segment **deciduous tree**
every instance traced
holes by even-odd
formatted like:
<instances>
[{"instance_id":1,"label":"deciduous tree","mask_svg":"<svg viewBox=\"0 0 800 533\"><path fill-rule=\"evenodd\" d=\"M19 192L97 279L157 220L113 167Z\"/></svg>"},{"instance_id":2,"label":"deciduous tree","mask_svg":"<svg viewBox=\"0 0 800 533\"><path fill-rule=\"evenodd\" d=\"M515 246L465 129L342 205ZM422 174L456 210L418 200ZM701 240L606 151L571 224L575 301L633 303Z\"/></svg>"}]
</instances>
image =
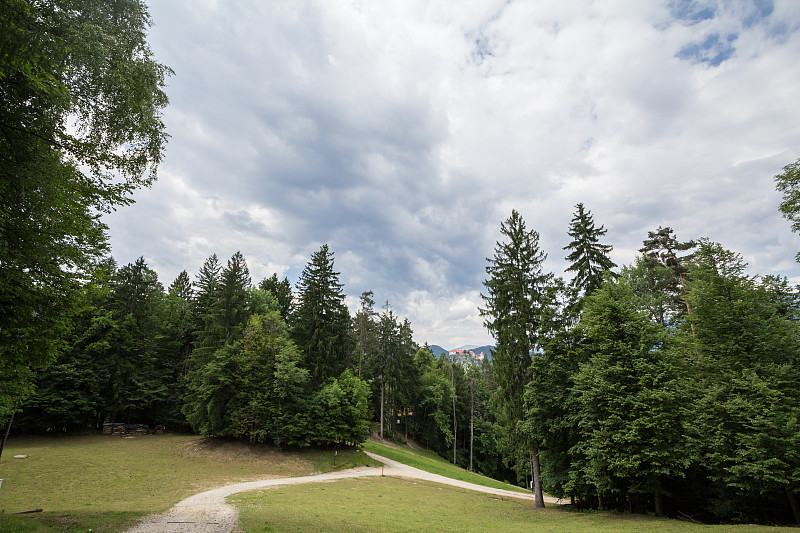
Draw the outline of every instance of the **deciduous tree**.
<instances>
[{"instance_id":1,"label":"deciduous tree","mask_svg":"<svg viewBox=\"0 0 800 533\"><path fill-rule=\"evenodd\" d=\"M0 374L5 382L0 393L0 419L17 398L31 392L27 385L31 370L52 362L63 337L80 286L106 251L106 228L99 216L117 206L129 204L131 191L154 182L167 137L160 115L168 100L162 88L169 69L155 61L144 36L150 22L144 3L138 0L57 0L50 2L6 0L0 10L0 224Z\"/></svg>"}]
</instances>

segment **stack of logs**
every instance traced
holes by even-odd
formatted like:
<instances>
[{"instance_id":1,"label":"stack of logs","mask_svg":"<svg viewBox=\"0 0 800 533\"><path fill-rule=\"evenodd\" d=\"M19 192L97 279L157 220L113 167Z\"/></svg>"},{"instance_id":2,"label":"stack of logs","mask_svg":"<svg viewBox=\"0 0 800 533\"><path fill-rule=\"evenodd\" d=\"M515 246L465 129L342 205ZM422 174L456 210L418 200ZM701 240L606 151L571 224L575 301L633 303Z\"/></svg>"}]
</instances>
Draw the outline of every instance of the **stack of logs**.
<instances>
[{"instance_id":1,"label":"stack of logs","mask_svg":"<svg viewBox=\"0 0 800 533\"><path fill-rule=\"evenodd\" d=\"M103 435L121 436L136 435L146 435L150 433L149 426L142 424L109 423L104 423L102 431Z\"/></svg>"}]
</instances>

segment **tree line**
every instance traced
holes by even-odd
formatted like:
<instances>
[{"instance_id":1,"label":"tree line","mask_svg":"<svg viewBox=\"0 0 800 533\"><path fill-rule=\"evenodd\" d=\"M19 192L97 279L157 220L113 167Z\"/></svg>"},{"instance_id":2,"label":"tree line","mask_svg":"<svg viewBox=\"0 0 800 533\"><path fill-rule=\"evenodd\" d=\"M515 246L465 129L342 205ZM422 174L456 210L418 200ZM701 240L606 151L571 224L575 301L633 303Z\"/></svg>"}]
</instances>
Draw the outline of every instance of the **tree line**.
<instances>
[{"instance_id":1,"label":"tree line","mask_svg":"<svg viewBox=\"0 0 800 533\"><path fill-rule=\"evenodd\" d=\"M538 232L528 229L516 210L501 226L502 237L489 261L482 312L498 343L495 358L496 401L505 459L533 473L538 506L543 506L542 490L580 506L691 517L702 521L800 522L797 494L800 479L800 293L783 277L750 275L742 256L706 239L679 241L669 226L648 233L636 261L617 270L608 256L612 246L599 243L606 230L595 225L592 215L579 203L569 229L569 270L576 273L569 283L544 270L545 253L540 249ZM797 164L784 170L796 172Z\"/></svg>"},{"instance_id":2,"label":"tree line","mask_svg":"<svg viewBox=\"0 0 800 533\"><path fill-rule=\"evenodd\" d=\"M238 251L223 265L214 254L203 263L194 280L183 270L166 289L142 258L121 267L110 257L101 262L78 292L55 361L32 374L32 392L22 399L14 430L23 432L68 433L100 429L105 422L143 423L215 437L244 438L254 442L293 447L361 444L373 428L381 438L415 441L466 468L515 481L515 474L504 465L496 444L498 435L491 398L494 382L490 359L466 367L415 343L410 322L397 316L388 302L377 312L372 291L361 294L359 310L352 316L345 305L343 287L334 268L334 255L326 244L310 258L295 287L275 274L254 285L245 259Z\"/></svg>"}]
</instances>

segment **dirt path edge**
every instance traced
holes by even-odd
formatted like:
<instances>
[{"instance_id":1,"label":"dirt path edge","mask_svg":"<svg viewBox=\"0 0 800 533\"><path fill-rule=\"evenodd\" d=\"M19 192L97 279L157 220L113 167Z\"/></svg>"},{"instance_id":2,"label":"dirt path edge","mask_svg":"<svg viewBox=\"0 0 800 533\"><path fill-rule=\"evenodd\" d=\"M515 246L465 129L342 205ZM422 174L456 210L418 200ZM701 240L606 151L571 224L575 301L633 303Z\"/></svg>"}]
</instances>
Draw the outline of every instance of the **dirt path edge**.
<instances>
[{"instance_id":1,"label":"dirt path edge","mask_svg":"<svg viewBox=\"0 0 800 533\"><path fill-rule=\"evenodd\" d=\"M382 467L362 467L301 477L274 478L228 485L194 495L181 501L166 513L148 516L140 523L126 531L126 533L232 533L237 521L237 510L225 501L228 496L242 492L285 485L331 481L349 478L377 476L399 477L424 480L453 486L473 491L492 494L503 497L527 500L534 500L534 494L487 487L453 479L414 468L370 452L364 452L370 457L382 463ZM548 503L560 503L557 499L546 496L544 500Z\"/></svg>"}]
</instances>

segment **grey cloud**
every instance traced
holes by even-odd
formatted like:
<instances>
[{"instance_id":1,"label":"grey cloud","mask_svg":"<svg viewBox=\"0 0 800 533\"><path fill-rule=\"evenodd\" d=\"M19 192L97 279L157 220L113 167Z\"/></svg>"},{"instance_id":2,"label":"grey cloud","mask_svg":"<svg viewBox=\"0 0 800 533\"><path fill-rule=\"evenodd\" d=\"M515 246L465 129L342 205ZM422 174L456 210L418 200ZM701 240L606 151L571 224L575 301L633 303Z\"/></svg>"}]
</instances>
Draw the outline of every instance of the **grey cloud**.
<instances>
[{"instance_id":1,"label":"grey cloud","mask_svg":"<svg viewBox=\"0 0 800 533\"><path fill-rule=\"evenodd\" d=\"M477 312L487 261L499 236L499 225L515 207L540 235L550 268L562 273L567 229L576 202L584 202L608 232L616 263L631 263L647 232L663 224L673 227L681 239L707 235L752 259L753 270L799 276L793 257L799 245L778 212L770 176L798 157L800 111L795 101L800 78L799 10L790 3L759 4L745 10L728 3L674 2L666 6L641 3L619 9L610 3L502 2L479 4L408 2L394 4L151 1L154 56L176 70L167 90L172 102L164 117L172 139L154 189L136 193L136 204L107 217L115 256L124 264L143 254L167 285L184 267L193 274L212 252L224 259L241 249L256 280L275 271L294 282L310 256L323 243L330 243L349 296L373 289L379 302L389 299L398 314L409 317L421 340L451 346L488 340ZM788 29L777 39L773 34L778 20Z\"/></svg>"}]
</instances>

